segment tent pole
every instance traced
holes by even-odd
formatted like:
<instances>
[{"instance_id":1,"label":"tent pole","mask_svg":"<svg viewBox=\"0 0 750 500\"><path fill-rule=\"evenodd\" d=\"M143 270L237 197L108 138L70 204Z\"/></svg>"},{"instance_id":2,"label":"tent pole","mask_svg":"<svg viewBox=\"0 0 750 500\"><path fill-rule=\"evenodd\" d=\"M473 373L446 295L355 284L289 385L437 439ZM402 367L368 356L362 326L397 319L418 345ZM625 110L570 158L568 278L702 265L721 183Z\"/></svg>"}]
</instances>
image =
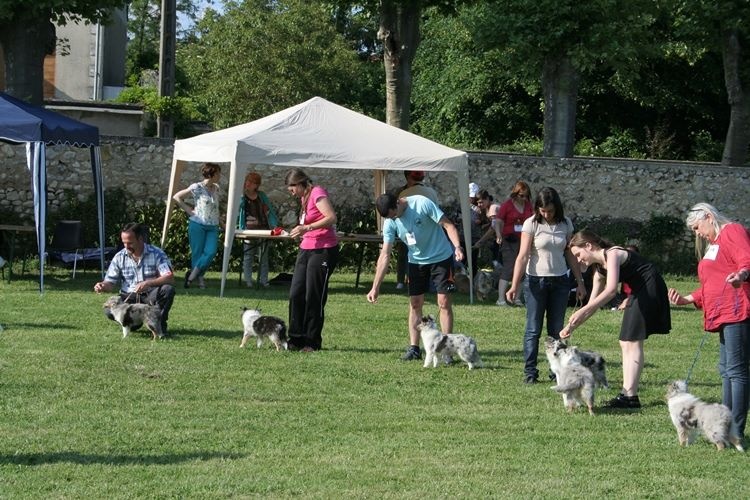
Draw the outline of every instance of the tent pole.
<instances>
[{"instance_id":1,"label":"tent pole","mask_svg":"<svg viewBox=\"0 0 750 500\"><path fill-rule=\"evenodd\" d=\"M171 219L172 211L176 203L173 199L173 195L177 190L177 184L180 180L185 167L185 163L184 161L173 158L172 166L168 191L168 195L166 201L166 207L164 219L162 235L161 236L160 247L164 250L170 219Z\"/></svg>"},{"instance_id":2,"label":"tent pole","mask_svg":"<svg viewBox=\"0 0 750 500\"><path fill-rule=\"evenodd\" d=\"M34 208L36 227L36 232L38 247L40 266L40 280L39 284L40 296L44 291L44 266L46 250L46 209L47 203L46 180L46 147L44 142L26 142L27 156L27 166L32 175L32 186L34 201Z\"/></svg>"},{"instance_id":3,"label":"tent pole","mask_svg":"<svg viewBox=\"0 0 750 500\"><path fill-rule=\"evenodd\" d=\"M468 273L470 288L469 287L470 302L472 305L474 300L473 293L473 278L472 273L473 263L471 235L471 209L469 205L468 195L469 189L468 170L457 172L459 192L460 194L459 198L462 217L462 224L464 235L464 252L466 256L468 267Z\"/></svg>"},{"instance_id":4,"label":"tent pole","mask_svg":"<svg viewBox=\"0 0 750 500\"><path fill-rule=\"evenodd\" d=\"M98 221L98 227L100 258L100 266L101 276L103 279L105 272L105 261L104 250L106 241L105 234L105 219L104 202L103 181L101 167L100 146L93 146L90 148L91 158L91 162L94 185L97 203Z\"/></svg>"},{"instance_id":5,"label":"tent pole","mask_svg":"<svg viewBox=\"0 0 750 500\"><path fill-rule=\"evenodd\" d=\"M220 293L220 297L224 296L226 280L233 243L239 208L239 202L244 186L244 178L247 167L244 166L238 170L236 157L230 164L226 216L224 248Z\"/></svg>"}]
</instances>

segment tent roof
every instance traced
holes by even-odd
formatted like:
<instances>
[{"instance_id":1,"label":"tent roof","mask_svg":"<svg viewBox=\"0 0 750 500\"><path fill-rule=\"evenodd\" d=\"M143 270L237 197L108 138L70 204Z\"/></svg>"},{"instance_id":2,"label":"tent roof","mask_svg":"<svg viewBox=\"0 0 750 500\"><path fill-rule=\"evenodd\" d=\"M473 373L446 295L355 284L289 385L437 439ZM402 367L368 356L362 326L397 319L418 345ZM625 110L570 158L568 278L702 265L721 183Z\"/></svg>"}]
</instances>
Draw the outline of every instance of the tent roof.
<instances>
[{"instance_id":1,"label":"tent roof","mask_svg":"<svg viewBox=\"0 0 750 500\"><path fill-rule=\"evenodd\" d=\"M80 147L99 146L99 133L98 128L72 119L58 113L34 106L0 91L0 140L19 143L24 142L43 142L48 145L65 144Z\"/></svg>"},{"instance_id":2,"label":"tent roof","mask_svg":"<svg viewBox=\"0 0 750 500\"><path fill-rule=\"evenodd\" d=\"M468 167L466 153L442 145L337 105L317 96L307 101L252 122L174 142L174 160L192 161L235 162L240 165L263 164L293 167L305 167L342 169L387 170L465 171Z\"/></svg>"}]
</instances>

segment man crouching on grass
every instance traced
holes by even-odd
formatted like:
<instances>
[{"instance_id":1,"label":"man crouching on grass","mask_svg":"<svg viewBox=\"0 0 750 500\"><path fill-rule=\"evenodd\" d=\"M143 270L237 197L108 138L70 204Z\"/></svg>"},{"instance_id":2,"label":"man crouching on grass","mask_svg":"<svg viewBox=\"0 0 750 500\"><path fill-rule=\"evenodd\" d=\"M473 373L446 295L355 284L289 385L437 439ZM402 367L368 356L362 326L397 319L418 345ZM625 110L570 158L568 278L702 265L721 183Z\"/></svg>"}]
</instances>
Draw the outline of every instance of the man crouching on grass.
<instances>
[{"instance_id":1,"label":"man crouching on grass","mask_svg":"<svg viewBox=\"0 0 750 500\"><path fill-rule=\"evenodd\" d=\"M380 286L388 269L392 249L397 237L406 244L408 251L408 291L410 302L408 323L410 344L402 359L406 361L421 359L418 327L423 315L424 294L433 282L437 291L437 301L441 328L443 333L452 333L453 325L453 314L450 294L455 288L453 280L453 260L461 261L464 257L456 227L444 214L436 204L424 196L418 195L398 198L392 194L383 194L376 199L376 210L384 218L383 233L383 244L377 263L373 285L367 296L368 302L377 303Z\"/></svg>"},{"instance_id":2,"label":"man crouching on grass","mask_svg":"<svg viewBox=\"0 0 750 500\"><path fill-rule=\"evenodd\" d=\"M120 286L120 297L124 303L144 303L158 306L161 312L161 322L162 332L164 336L168 335L167 326L168 317L175 295L174 278L171 262L163 250L147 243L147 227L138 223L129 223L121 230L121 238L124 248L115 255L112 260L103 281L94 284L94 291L98 293L113 291L119 282Z\"/></svg>"}]
</instances>

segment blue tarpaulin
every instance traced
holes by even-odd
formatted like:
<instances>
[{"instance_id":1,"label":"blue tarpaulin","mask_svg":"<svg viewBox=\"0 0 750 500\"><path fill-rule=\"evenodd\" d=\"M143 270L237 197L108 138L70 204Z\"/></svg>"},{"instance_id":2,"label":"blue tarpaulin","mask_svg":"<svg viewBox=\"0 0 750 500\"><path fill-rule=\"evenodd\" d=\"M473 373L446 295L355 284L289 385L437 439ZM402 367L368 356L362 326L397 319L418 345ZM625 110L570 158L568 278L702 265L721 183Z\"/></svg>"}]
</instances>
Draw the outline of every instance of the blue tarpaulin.
<instances>
[{"instance_id":1,"label":"blue tarpaulin","mask_svg":"<svg viewBox=\"0 0 750 500\"><path fill-rule=\"evenodd\" d=\"M46 214L47 196L46 173L46 145L65 145L90 148L91 154L91 162L94 186L97 200L99 231L99 249L101 270L104 274L104 222L103 187L99 146L99 128L72 119L63 115L29 104L0 91L0 140L13 143L26 143L27 151L27 165L32 177L32 187L34 195L35 220L40 262L40 292L44 291L44 258L46 250Z\"/></svg>"}]
</instances>

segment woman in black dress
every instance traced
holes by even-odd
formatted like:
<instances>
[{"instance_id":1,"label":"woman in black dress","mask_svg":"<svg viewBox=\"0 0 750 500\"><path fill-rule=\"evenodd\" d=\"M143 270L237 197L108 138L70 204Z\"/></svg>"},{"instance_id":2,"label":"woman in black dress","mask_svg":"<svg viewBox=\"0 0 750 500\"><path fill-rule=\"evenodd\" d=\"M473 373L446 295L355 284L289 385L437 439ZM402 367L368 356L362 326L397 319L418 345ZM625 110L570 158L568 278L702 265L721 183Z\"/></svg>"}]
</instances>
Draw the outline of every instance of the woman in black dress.
<instances>
[{"instance_id":1,"label":"woman in black dress","mask_svg":"<svg viewBox=\"0 0 750 500\"><path fill-rule=\"evenodd\" d=\"M671 316L666 284L655 266L637 253L612 244L591 231L584 230L575 234L568 245L572 253L580 263L593 268L594 276L590 299L586 305L572 314L567 326L560 332L560 338L566 338L579 326L616 295L619 281L625 283L631 287L631 299L624 312L620 335L620 344L622 352L623 386L622 392L607 404L612 408L641 408L637 393L644 360L643 342L650 334L667 334L671 329Z\"/></svg>"}]
</instances>

